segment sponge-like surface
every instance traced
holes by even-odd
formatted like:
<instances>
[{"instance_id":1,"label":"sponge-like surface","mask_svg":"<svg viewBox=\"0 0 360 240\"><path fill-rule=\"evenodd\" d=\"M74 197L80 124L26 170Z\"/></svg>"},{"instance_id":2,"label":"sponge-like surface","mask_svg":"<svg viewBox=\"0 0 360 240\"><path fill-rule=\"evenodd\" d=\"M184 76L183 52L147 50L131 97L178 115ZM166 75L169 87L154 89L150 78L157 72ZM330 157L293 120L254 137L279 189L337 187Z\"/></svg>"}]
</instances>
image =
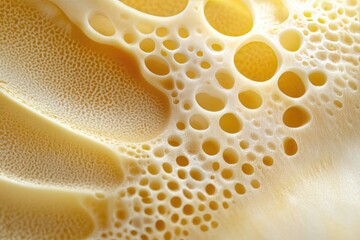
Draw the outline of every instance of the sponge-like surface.
<instances>
[{"instance_id":1,"label":"sponge-like surface","mask_svg":"<svg viewBox=\"0 0 360 240\"><path fill-rule=\"evenodd\" d=\"M61 223L49 238L66 239L88 238L93 239L356 239L360 233L360 126L360 45L359 0L316 1L291 0L194 0L184 1L80 0L76 1L54 0L39 0L32 2L0 0L0 85L1 89L0 102L0 192L14 184L14 194L1 196L0 227L21 219L21 227L0 228L0 235L13 240L26 233L29 239L45 238L55 222ZM18 196L22 191L31 196L25 205ZM59 206L60 199L71 195L64 206ZM37 190L32 187L41 188L41 200L36 201Z\"/></svg>"}]
</instances>

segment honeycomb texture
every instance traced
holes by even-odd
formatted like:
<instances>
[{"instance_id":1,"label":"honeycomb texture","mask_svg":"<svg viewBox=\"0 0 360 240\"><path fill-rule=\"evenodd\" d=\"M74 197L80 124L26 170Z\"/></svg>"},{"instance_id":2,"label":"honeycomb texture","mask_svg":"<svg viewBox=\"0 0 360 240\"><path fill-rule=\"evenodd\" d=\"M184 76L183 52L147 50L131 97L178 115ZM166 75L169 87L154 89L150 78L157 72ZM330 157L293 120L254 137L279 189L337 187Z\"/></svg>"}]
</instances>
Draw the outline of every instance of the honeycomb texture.
<instances>
[{"instance_id":1,"label":"honeycomb texture","mask_svg":"<svg viewBox=\"0 0 360 240\"><path fill-rule=\"evenodd\" d=\"M53 0L37 0L29 3L18 0L0 0L0 191L7 194L0 194L0 238L10 239L201 239L356 239L360 233L360 153L359 149L360 139L360 45L359 0L318 1L244 0L135 1L131 0L81 0L75 1Z\"/></svg>"}]
</instances>

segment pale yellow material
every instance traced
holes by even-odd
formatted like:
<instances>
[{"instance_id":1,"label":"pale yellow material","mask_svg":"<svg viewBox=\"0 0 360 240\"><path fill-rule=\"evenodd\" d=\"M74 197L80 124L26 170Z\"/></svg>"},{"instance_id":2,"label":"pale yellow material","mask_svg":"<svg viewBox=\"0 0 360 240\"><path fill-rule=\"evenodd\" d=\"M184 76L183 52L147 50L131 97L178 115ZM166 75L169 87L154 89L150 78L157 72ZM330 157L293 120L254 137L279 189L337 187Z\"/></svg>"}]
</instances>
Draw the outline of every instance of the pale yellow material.
<instances>
[{"instance_id":1,"label":"pale yellow material","mask_svg":"<svg viewBox=\"0 0 360 240\"><path fill-rule=\"evenodd\" d=\"M359 0L183 0L75 0L0 0L0 239L194 239L198 240L285 239L342 239L357 240L360 235L360 45Z\"/></svg>"}]
</instances>

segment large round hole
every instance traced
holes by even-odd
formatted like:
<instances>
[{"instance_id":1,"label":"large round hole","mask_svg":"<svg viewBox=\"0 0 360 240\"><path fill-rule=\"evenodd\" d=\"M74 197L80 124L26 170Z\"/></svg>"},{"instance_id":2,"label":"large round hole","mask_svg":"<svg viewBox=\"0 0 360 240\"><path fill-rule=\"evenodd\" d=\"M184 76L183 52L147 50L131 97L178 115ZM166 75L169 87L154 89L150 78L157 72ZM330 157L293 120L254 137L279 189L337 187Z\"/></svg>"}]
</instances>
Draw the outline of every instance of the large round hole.
<instances>
[{"instance_id":1,"label":"large round hole","mask_svg":"<svg viewBox=\"0 0 360 240\"><path fill-rule=\"evenodd\" d=\"M167 34L168 36L169 30L165 27L159 27L156 31L156 35L159 37L165 37Z\"/></svg>"},{"instance_id":2,"label":"large round hole","mask_svg":"<svg viewBox=\"0 0 360 240\"><path fill-rule=\"evenodd\" d=\"M278 67L278 60L276 55L274 51L270 46L263 42L257 41L253 41L241 47L236 53L234 57L234 63L238 71L243 75L249 79L254 81L261 82L266 81L273 77Z\"/></svg>"},{"instance_id":3,"label":"large round hole","mask_svg":"<svg viewBox=\"0 0 360 240\"><path fill-rule=\"evenodd\" d=\"M245 189L244 185L240 184L241 183L236 183L235 186L235 190L237 194L242 195L246 193L246 189Z\"/></svg>"},{"instance_id":4,"label":"large round hole","mask_svg":"<svg viewBox=\"0 0 360 240\"><path fill-rule=\"evenodd\" d=\"M200 170L198 169L191 169L190 171L190 175L193 179L197 181L201 181L203 180L203 176Z\"/></svg>"},{"instance_id":5,"label":"large round hole","mask_svg":"<svg viewBox=\"0 0 360 240\"><path fill-rule=\"evenodd\" d=\"M204 13L206 18L208 22L214 29L223 34L229 36L239 36L243 35L247 33L252 29L253 25L253 17L250 10L243 0L208 0L204 8Z\"/></svg>"},{"instance_id":6,"label":"large round hole","mask_svg":"<svg viewBox=\"0 0 360 240\"><path fill-rule=\"evenodd\" d=\"M302 42L302 38L301 34L297 30L289 29L284 31L280 34L280 36L279 41L283 48L289 51L294 52L298 50L301 46Z\"/></svg>"},{"instance_id":7,"label":"large round hole","mask_svg":"<svg viewBox=\"0 0 360 240\"><path fill-rule=\"evenodd\" d=\"M309 77L310 82L315 86L322 86L327 82L327 78L326 74L323 71L317 70L310 72Z\"/></svg>"},{"instance_id":8,"label":"large round hole","mask_svg":"<svg viewBox=\"0 0 360 240\"><path fill-rule=\"evenodd\" d=\"M228 180L233 178L234 173L232 169L226 168L222 170L221 173L222 178Z\"/></svg>"},{"instance_id":9,"label":"large round hole","mask_svg":"<svg viewBox=\"0 0 360 240\"><path fill-rule=\"evenodd\" d=\"M225 102L224 101L219 95L214 92L212 93L204 92L200 92L196 94L195 99L196 97L196 102L204 109L208 111L212 111L214 112L222 110L225 106Z\"/></svg>"},{"instance_id":10,"label":"large round hole","mask_svg":"<svg viewBox=\"0 0 360 240\"><path fill-rule=\"evenodd\" d=\"M191 127L197 130L204 130L208 128L209 127L209 123L207 119L203 116L199 114L194 114L196 115L191 116L189 122Z\"/></svg>"},{"instance_id":11,"label":"large round hole","mask_svg":"<svg viewBox=\"0 0 360 240\"><path fill-rule=\"evenodd\" d=\"M280 77L278 81L278 86L281 91L286 95L290 97L297 98L298 98L304 95L306 91L306 89L305 85L299 75L291 71L288 71L283 73Z\"/></svg>"},{"instance_id":12,"label":"large round hole","mask_svg":"<svg viewBox=\"0 0 360 240\"><path fill-rule=\"evenodd\" d=\"M111 36L115 34L115 28L111 21L105 16L101 14L95 14L91 16L90 16L88 21L89 21L90 26L97 32L102 35L107 36Z\"/></svg>"},{"instance_id":13,"label":"large round hole","mask_svg":"<svg viewBox=\"0 0 360 240\"><path fill-rule=\"evenodd\" d=\"M153 40L149 38L142 40L139 45L141 50L148 53L153 51L155 48L155 44Z\"/></svg>"},{"instance_id":14,"label":"large round hole","mask_svg":"<svg viewBox=\"0 0 360 240\"><path fill-rule=\"evenodd\" d=\"M209 155L215 155L219 152L220 148L218 141L214 139L208 139L204 141L202 145L202 148L205 153Z\"/></svg>"},{"instance_id":15,"label":"large round hole","mask_svg":"<svg viewBox=\"0 0 360 240\"><path fill-rule=\"evenodd\" d=\"M226 163L231 164L236 164L238 161L238 155L236 151L232 148L228 148L224 150L223 154L223 158Z\"/></svg>"},{"instance_id":16,"label":"large round hole","mask_svg":"<svg viewBox=\"0 0 360 240\"><path fill-rule=\"evenodd\" d=\"M182 141L181 137L177 135L172 135L174 136L170 136L168 139L169 146L170 145L174 147L177 147L181 145Z\"/></svg>"},{"instance_id":17,"label":"large round hole","mask_svg":"<svg viewBox=\"0 0 360 240\"><path fill-rule=\"evenodd\" d=\"M272 166L274 162L273 158L269 156L265 156L264 155L263 160L264 165L268 166Z\"/></svg>"},{"instance_id":18,"label":"large round hole","mask_svg":"<svg viewBox=\"0 0 360 240\"><path fill-rule=\"evenodd\" d=\"M259 108L262 104L262 97L256 92L252 90L245 90L247 91L240 92L238 96L238 98L241 104L247 108L250 109L255 109Z\"/></svg>"},{"instance_id":19,"label":"large round hole","mask_svg":"<svg viewBox=\"0 0 360 240\"><path fill-rule=\"evenodd\" d=\"M188 158L184 156L179 156L176 158L176 162L179 166L184 167L188 166L189 162Z\"/></svg>"},{"instance_id":20,"label":"large round hole","mask_svg":"<svg viewBox=\"0 0 360 240\"><path fill-rule=\"evenodd\" d=\"M227 72L223 70L216 72L215 76L217 80L222 87L226 89L231 89L234 85L234 78Z\"/></svg>"},{"instance_id":21,"label":"large round hole","mask_svg":"<svg viewBox=\"0 0 360 240\"><path fill-rule=\"evenodd\" d=\"M286 126L293 128L297 128L303 126L309 122L310 120L310 116L307 110L306 111L303 107L297 106L292 106L286 110L283 116L283 121Z\"/></svg>"},{"instance_id":22,"label":"large round hole","mask_svg":"<svg viewBox=\"0 0 360 240\"><path fill-rule=\"evenodd\" d=\"M119 0L123 3L134 9L135 9L144 13L156 16L165 17L172 16L178 14L183 11L186 7L188 3L189 0L151 0Z\"/></svg>"},{"instance_id":23,"label":"large round hole","mask_svg":"<svg viewBox=\"0 0 360 240\"><path fill-rule=\"evenodd\" d=\"M220 118L219 123L220 126L222 130L228 133L235 134L233 133L238 133L242 128L242 123L237 116L232 113L226 113Z\"/></svg>"},{"instance_id":24,"label":"large round hole","mask_svg":"<svg viewBox=\"0 0 360 240\"><path fill-rule=\"evenodd\" d=\"M295 155L296 154L298 150L298 146L296 141L295 140L295 139L288 137L289 138L285 138L283 144L284 150L286 154L286 155L291 156Z\"/></svg>"},{"instance_id":25,"label":"large round hole","mask_svg":"<svg viewBox=\"0 0 360 240\"><path fill-rule=\"evenodd\" d=\"M175 61L181 64L183 64L187 62L188 61L188 57L184 54L182 53L175 53L174 56Z\"/></svg>"},{"instance_id":26,"label":"large round hole","mask_svg":"<svg viewBox=\"0 0 360 240\"><path fill-rule=\"evenodd\" d=\"M170 201L170 202L173 207L178 208L182 205L182 201L180 197L173 197Z\"/></svg>"},{"instance_id":27,"label":"large round hole","mask_svg":"<svg viewBox=\"0 0 360 240\"><path fill-rule=\"evenodd\" d=\"M170 70L169 71L169 67L166 61L163 59L159 57L155 56L148 56L147 58L146 56L145 63L146 67L154 74L156 75L163 76L168 74Z\"/></svg>"},{"instance_id":28,"label":"large round hole","mask_svg":"<svg viewBox=\"0 0 360 240\"><path fill-rule=\"evenodd\" d=\"M210 195L214 195L216 192L216 188L213 184L209 183L211 184L207 184L205 188L207 194Z\"/></svg>"},{"instance_id":29,"label":"large round hole","mask_svg":"<svg viewBox=\"0 0 360 240\"><path fill-rule=\"evenodd\" d=\"M242 166L242 170L246 175L250 175L254 173L254 168L251 164L247 163L244 163Z\"/></svg>"},{"instance_id":30,"label":"large round hole","mask_svg":"<svg viewBox=\"0 0 360 240\"><path fill-rule=\"evenodd\" d=\"M178 48L179 47L179 43L177 41L171 40L165 40L163 43L164 47L170 50L174 50Z\"/></svg>"}]
</instances>

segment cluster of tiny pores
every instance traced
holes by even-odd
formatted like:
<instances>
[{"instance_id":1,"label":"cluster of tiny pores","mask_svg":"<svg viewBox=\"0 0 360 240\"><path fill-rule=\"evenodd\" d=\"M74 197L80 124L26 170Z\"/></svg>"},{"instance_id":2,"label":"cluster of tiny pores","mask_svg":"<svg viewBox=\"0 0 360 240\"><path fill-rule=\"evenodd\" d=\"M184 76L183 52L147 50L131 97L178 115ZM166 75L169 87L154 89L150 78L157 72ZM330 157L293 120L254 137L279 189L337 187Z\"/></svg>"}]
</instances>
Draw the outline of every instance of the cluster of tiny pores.
<instances>
[{"instance_id":1,"label":"cluster of tiny pores","mask_svg":"<svg viewBox=\"0 0 360 240\"><path fill-rule=\"evenodd\" d=\"M127 141L135 141L139 139L148 139L160 133L167 122L169 108L168 104L164 104L166 97L158 94L158 91L149 91L149 86L138 81L137 72L131 69L133 61L124 56L111 56L103 53L107 51L105 46L100 50L94 50L97 46L90 48L88 43L92 40L73 39L68 32L59 27L47 18L43 16L42 12L35 11L25 3L13 2L13 6L4 0L1 6L9 17L5 17L0 27L2 33L1 42L5 46L1 50L2 57L0 78L9 82L3 87L23 101L35 111L39 112L56 120L61 124L75 130L105 141L109 138L112 143ZM139 131L137 137L132 133Z\"/></svg>"},{"instance_id":2,"label":"cluster of tiny pores","mask_svg":"<svg viewBox=\"0 0 360 240\"><path fill-rule=\"evenodd\" d=\"M303 29L303 34L308 40L306 46L299 53L296 57L299 62L308 69L319 68L334 76L326 88L316 95L312 94L309 96L309 100L312 105L322 106L328 115L332 117L338 110L343 108L343 97L347 91L353 93L358 90L358 77L359 73L358 66L359 65L360 41L356 34L360 29L358 9L359 1L348 0L336 2L328 1L309 3L312 10L304 10L301 14L292 16L298 24L305 25ZM317 72L310 72L310 80L315 86L324 85L326 78L319 76ZM307 58L303 58L306 54Z\"/></svg>"},{"instance_id":3,"label":"cluster of tiny pores","mask_svg":"<svg viewBox=\"0 0 360 240\"><path fill-rule=\"evenodd\" d=\"M70 119L73 112L85 114L78 119L88 120L88 124L59 121L74 129L117 147L120 153L128 159L125 179L116 193L95 193L96 198L109 200L111 212L110 228L94 234L97 238L146 239L188 239L193 230L206 232L219 227L217 214L231 208L244 198L261 189L263 175L279 163L279 154L290 160L301 150L298 139L287 131L304 129L313 119L310 109L319 109L332 116L344 107L343 95L358 92L360 40L357 34L360 30L357 0L337 1L289 1L290 15L281 14L279 22L264 25L272 27L261 32L262 14L251 10L256 1L189 1L185 10L183 1L170 1L175 9L178 3L181 11L174 11L174 17L155 17L144 14L119 3L117 16L100 6L97 11L90 12L83 32L91 32L96 39L109 44L117 43L134 54L138 59L142 73L149 82L163 91L169 98L172 110L172 114L167 131L151 141L132 144L119 144L125 136L130 142L132 133L137 128L144 128L148 137L159 130L151 125L167 110L161 106L161 99L145 94L135 82L135 77L122 66L114 66L115 63L84 51L80 43L72 45L72 55L89 55L81 64L77 58L66 59L61 53L70 37L57 29L51 28L46 36L51 36L58 41L51 54L59 52L57 62L48 64L54 67L80 64L79 71L61 77L70 82L50 81L49 87L34 86L32 91L29 83L36 85L34 80L44 77L38 66L46 66L36 56L39 52L45 55L40 59L46 59L49 46L36 45L36 41L25 35L13 38L9 47L22 44L12 41L16 39L32 40L27 44L34 44L33 61L29 58L27 67L37 69L15 83L18 91L33 97L34 103L26 99L33 109L38 105L47 106L50 92L55 93L52 100L58 104L47 107L60 116L49 115L54 119ZM136 119L119 123L123 112L129 106L136 110L132 117L153 119L144 125ZM99 60L93 69L106 69L98 74L104 79L99 90L97 78L85 71L95 58ZM143 100L116 110L117 102L126 101L134 95ZM82 113L83 105L79 99L94 103L92 111ZM79 85L78 91L68 91L68 85ZM21 47L18 53L9 51L9 57L21 55ZM28 21L39 17L26 14ZM11 71L12 67L9 61L3 64ZM154 104L146 105L148 98L153 98ZM32 30L43 35L41 28ZM98 93L88 97L87 92ZM223 11L216 19L212 16ZM95 91L82 91L94 87ZM267 2L276 5L276 0ZM138 7L140 0L134 0ZM116 76L123 80L116 82ZM102 182L110 184L107 178ZM154 12L162 12L157 7ZM121 0L129 4L130 0ZM62 69L55 69L63 74Z\"/></svg>"},{"instance_id":4,"label":"cluster of tiny pores","mask_svg":"<svg viewBox=\"0 0 360 240\"><path fill-rule=\"evenodd\" d=\"M127 187L122 186L115 201L119 207L113 217L113 229L102 233L100 238L117 237L127 239L149 239L155 237L159 239L186 238L194 227L206 232L217 227L216 212L225 210L248 193L256 192L261 186L261 173L276 164L273 154L280 151L289 159L298 153L298 141L291 136L283 136L283 128L297 129L304 127L312 121L312 115L309 109L314 107L318 95L323 102L334 104L335 110L326 104L328 114L343 107L341 99L345 90L357 91L356 68L360 60L353 52L360 53L359 38L353 38L352 34L359 31L359 17L356 13L357 0L344 5L341 1L310 4L304 12L292 12L286 24L272 35L257 37L241 30L238 36L232 36L238 44L236 48L230 48L228 42L221 40L230 37L217 30L210 17L206 19L213 28L205 31L200 24L187 25L179 20L178 24L170 28L161 24L136 20L123 14L126 23L135 22L134 27L121 32L123 46L136 52L141 62L146 79L166 92L172 103L172 120L168 131L158 138L146 143L123 146L119 150L134 159L128 171ZM102 35L110 37L119 31L104 14L97 14L89 17L89 26ZM199 15L202 8L195 5L186 7L183 17ZM98 27L95 22L100 20L109 24L108 28ZM285 58L295 60L285 64ZM337 70L345 73L335 74ZM325 72L331 72L331 78ZM330 88L334 93L329 93Z\"/></svg>"}]
</instances>

